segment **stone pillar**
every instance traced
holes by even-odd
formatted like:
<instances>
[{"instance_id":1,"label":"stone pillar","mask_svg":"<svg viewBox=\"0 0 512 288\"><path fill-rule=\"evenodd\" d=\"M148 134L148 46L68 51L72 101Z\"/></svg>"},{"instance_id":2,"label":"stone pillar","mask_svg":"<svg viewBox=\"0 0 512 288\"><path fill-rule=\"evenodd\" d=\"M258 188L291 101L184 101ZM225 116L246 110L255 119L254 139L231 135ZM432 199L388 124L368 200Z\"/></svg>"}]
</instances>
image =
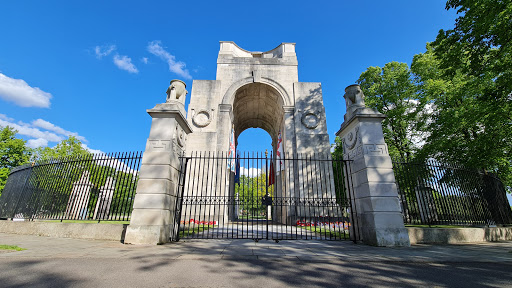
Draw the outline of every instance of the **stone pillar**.
<instances>
[{"instance_id":1,"label":"stone pillar","mask_svg":"<svg viewBox=\"0 0 512 288\"><path fill-rule=\"evenodd\" d=\"M296 158L297 156L296 142L295 111L295 106L283 106L284 114L284 119L282 135L283 139L283 146L284 158ZM298 181L299 177L298 164L297 160L289 160L284 163L284 170L279 174L283 174L280 179L283 179L282 188L283 192L281 196L283 197L298 198L300 194L298 190L299 188ZM295 223L297 219L297 212L292 205L286 206L286 210L282 211L282 223Z\"/></svg>"},{"instance_id":2,"label":"stone pillar","mask_svg":"<svg viewBox=\"0 0 512 288\"><path fill-rule=\"evenodd\" d=\"M109 214L113 196L115 189L115 180L111 177L107 177L104 187L103 185L99 190L99 193L95 209L93 219L109 219Z\"/></svg>"},{"instance_id":3,"label":"stone pillar","mask_svg":"<svg viewBox=\"0 0 512 288\"><path fill-rule=\"evenodd\" d=\"M186 136L192 131L185 117L184 103L186 94L185 83L179 80L173 80L167 92L168 97L166 103L158 104L152 109L146 110L152 118L152 123L150 133L143 156L142 161L131 220L126 232L125 243L138 244L157 244L169 242L171 230L175 220L175 208L178 189L180 166L179 156L185 151Z\"/></svg>"},{"instance_id":4,"label":"stone pillar","mask_svg":"<svg viewBox=\"0 0 512 288\"><path fill-rule=\"evenodd\" d=\"M388 149L384 139L381 121L385 120L385 115L364 106L364 96L358 84L346 87L344 96L347 106L347 111L344 117L344 122L336 135L342 139L343 151L345 160L351 160L351 178L353 182L355 209L361 234L362 241L366 244L377 246L410 246L409 236L403 222L391 159L388 153Z\"/></svg>"},{"instance_id":5,"label":"stone pillar","mask_svg":"<svg viewBox=\"0 0 512 288\"><path fill-rule=\"evenodd\" d=\"M88 213L88 208L90 197L90 191L94 185L89 181L90 175L89 171L84 171L81 176L80 180L73 183L72 191L69 199L67 205L65 213L66 217L70 219L79 219L86 220Z\"/></svg>"},{"instance_id":6,"label":"stone pillar","mask_svg":"<svg viewBox=\"0 0 512 288\"><path fill-rule=\"evenodd\" d=\"M231 128L233 124L232 121L232 105L228 104L219 104L218 112L217 127L217 152L221 151L222 153L226 153L229 149L229 140L231 133Z\"/></svg>"}]
</instances>

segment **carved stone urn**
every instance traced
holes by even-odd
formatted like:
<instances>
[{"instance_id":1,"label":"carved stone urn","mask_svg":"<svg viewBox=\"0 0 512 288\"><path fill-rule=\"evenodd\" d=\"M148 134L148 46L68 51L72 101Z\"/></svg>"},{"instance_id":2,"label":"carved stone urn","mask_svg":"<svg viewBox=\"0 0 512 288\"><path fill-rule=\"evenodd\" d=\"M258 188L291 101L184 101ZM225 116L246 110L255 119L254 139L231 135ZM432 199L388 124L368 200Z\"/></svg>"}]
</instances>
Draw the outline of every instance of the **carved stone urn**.
<instances>
[{"instance_id":1,"label":"carved stone urn","mask_svg":"<svg viewBox=\"0 0 512 288\"><path fill-rule=\"evenodd\" d=\"M181 96L185 96L189 93L186 89L186 85L183 81L176 79L170 81L170 85L167 90L166 92L167 96L167 100L166 101L167 103L175 101L177 101L184 104L186 98Z\"/></svg>"}]
</instances>

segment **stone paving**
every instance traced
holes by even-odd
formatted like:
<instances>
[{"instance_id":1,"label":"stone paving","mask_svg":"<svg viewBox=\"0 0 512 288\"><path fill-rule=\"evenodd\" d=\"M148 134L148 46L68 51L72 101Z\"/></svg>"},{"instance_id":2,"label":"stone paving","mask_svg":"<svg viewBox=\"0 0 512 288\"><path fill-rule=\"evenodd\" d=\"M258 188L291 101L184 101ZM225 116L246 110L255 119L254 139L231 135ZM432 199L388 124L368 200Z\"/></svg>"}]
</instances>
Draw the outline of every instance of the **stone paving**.
<instances>
[{"instance_id":1,"label":"stone paving","mask_svg":"<svg viewBox=\"0 0 512 288\"><path fill-rule=\"evenodd\" d=\"M393 248L383 247L374 247L347 241L293 240L276 242L263 240L256 242L249 240L183 240L179 242L162 245L125 245L121 243L112 241L44 237L29 235L20 235L0 233L0 244L15 245L27 249L23 251L0 251L0 258L119 258L145 256L163 257L169 259L195 259L199 260L244 259L289 260L309 262L330 261L405 262L434 263L449 262L475 262L512 263L512 242L497 242L477 244L451 245L414 245L410 247Z\"/></svg>"}]
</instances>

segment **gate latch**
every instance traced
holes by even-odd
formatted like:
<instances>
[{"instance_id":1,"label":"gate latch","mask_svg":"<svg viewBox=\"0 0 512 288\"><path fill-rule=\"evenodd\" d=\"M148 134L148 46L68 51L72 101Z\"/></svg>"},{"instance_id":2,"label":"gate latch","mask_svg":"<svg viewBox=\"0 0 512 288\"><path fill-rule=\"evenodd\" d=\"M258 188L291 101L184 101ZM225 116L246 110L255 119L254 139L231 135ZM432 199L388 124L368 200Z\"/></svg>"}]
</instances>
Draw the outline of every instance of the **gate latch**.
<instances>
[{"instance_id":1,"label":"gate latch","mask_svg":"<svg viewBox=\"0 0 512 288\"><path fill-rule=\"evenodd\" d=\"M262 204L265 205L269 206L272 205L272 197L270 196L266 196L262 197Z\"/></svg>"}]
</instances>

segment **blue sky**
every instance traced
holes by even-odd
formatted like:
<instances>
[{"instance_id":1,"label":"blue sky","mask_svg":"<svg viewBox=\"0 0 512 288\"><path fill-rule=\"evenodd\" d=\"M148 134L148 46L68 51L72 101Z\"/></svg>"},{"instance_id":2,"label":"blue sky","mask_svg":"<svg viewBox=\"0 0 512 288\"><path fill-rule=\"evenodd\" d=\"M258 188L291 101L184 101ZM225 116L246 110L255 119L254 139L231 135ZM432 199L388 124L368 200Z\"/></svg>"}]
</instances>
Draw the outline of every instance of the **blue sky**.
<instances>
[{"instance_id":1,"label":"blue sky","mask_svg":"<svg viewBox=\"0 0 512 288\"><path fill-rule=\"evenodd\" d=\"M14 125L30 146L53 146L71 134L77 136L91 149L107 152L118 151L143 150L149 131L151 119L144 110L164 101L169 81L176 78L184 80L191 92L193 79L214 80L219 41L234 41L242 48L252 51L269 51L282 42L295 42L299 66L299 82L322 82L328 130L332 143L341 123L345 110L343 98L344 88L353 83L368 66L381 66L390 61L410 62L414 54L424 52L426 42L434 40L440 28L448 29L453 26L456 13L444 9L445 1L436 0L398 1L302 1L246 1L143 1L4 1L1 6L0 17L3 27L0 38L0 125ZM248 129L239 137L239 150L259 150L270 149L270 138L262 129Z\"/></svg>"},{"instance_id":2,"label":"blue sky","mask_svg":"<svg viewBox=\"0 0 512 288\"><path fill-rule=\"evenodd\" d=\"M233 41L248 51L268 51L283 42L295 42L299 65L299 82L322 82L328 132L332 143L342 121L346 108L342 97L345 87L355 82L360 74L369 66L381 66L390 61L411 63L413 55L424 52L426 42L433 41L439 29L451 29L457 13L444 10L446 0L351 1L123 1L18 1L3 1L0 8L0 126L11 125L19 130L18 136L28 141L29 146L53 146L69 135L76 135L90 150L109 152L143 150L149 131L151 119L145 110L165 101L165 92L171 79L183 79L191 92L193 79L214 81L219 41ZM238 149L248 151L270 149L270 137L262 129L249 129L240 135Z\"/></svg>"}]
</instances>

